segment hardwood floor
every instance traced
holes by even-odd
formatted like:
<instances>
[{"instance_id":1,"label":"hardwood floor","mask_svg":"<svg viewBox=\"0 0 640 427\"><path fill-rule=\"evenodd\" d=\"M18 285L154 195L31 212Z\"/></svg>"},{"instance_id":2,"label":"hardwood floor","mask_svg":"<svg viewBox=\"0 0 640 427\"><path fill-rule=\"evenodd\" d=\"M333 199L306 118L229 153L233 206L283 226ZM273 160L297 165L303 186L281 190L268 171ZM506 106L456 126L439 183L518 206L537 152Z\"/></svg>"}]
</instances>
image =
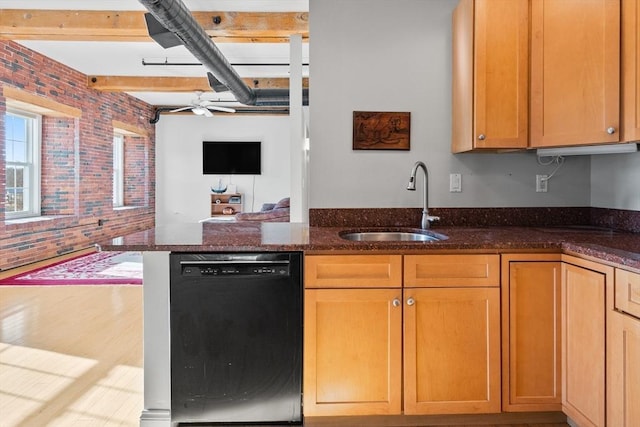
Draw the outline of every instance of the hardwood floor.
<instances>
[{"instance_id":1,"label":"hardwood floor","mask_svg":"<svg viewBox=\"0 0 640 427\"><path fill-rule=\"evenodd\" d=\"M142 403L143 378L142 373L142 286L56 286L50 287L28 286L0 286L0 427L84 426L138 426Z\"/></svg>"},{"instance_id":2,"label":"hardwood floor","mask_svg":"<svg viewBox=\"0 0 640 427\"><path fill-rule=\"evenodd\" d=\"M48 287L26 286L0 286L0 427L41 427L138 426L143 401L142 348L142 286L58 286ZM363 422L343 417L308 420L307 426L332 426L349 427L365 425L420 427L453 424L459 427L488 426L569 427L564 423L547 423L543 422L524 424L512 421L483 420L460 418L434 417L414 423L406 419L381 417Z\"/></svg>"}]
</instances>

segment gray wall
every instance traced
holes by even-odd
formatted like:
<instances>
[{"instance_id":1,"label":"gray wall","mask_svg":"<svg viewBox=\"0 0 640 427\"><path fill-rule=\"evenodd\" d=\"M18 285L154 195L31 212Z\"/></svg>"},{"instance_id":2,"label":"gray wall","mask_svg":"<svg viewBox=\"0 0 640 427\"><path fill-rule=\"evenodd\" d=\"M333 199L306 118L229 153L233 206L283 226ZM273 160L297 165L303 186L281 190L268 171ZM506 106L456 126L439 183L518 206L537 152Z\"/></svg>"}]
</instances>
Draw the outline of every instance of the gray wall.
<instances>
[{"instance_id":1,"label":"gray wall","mask_svg":"<svg viewBox=\"0 0 640 427\"><path fill-rule=\"evenodd\" d=\"M591 163L591 206L596 207L635 210L640 212L640 153L627 154L592 156Z\"/></svg>"},{"instance_id":2,"label":"gray wall","mask_svg":"<svg viewBox=\"0 0 640 427\"><path fill-rule=\"evenodd\" d=\"M310 208L333 207L412 207L421 205L421 178L416 193L405 190L411 167L416 160L426 161L430 171L430 205L438 207L587 206L640 210L640 154L570 157L550 182L548 193L535 193L535 174L549 174L554 167L538 165L534 153L502 154L451 154L451 14L458 0L310 0L311 61L310 118L311 145L309 171L309 204ZM199 173L200 141L204 138L266 136L268 152L265 158L265 175L257 180L254 192L252 179L234 178L240 191L247 193L245 209L249 210L289 194L289 125L285 118L217 117L210 121L192 116L163 116L158 125L157 168L157 223L193 221L207 216L209 187L216 180ZM354 110L412 112L411 150L407 152L352 151L352 114ZM463 193L448 193L449 173L462 173Z\"/></svg>"},{"instance_id":3,"label":"gray wall","mask_svg":"<svg viewBox=\"0 0 640 427\"><path fill-rule=\"evenodd\" d=\"M416 160L423 160L430 169L430 205L435 207L590 206L590 162L588 157L571 157L550 182L548 193L535 193L535 174L549 174L554 168L539 166L533 153L507 154L451 154L451 17L458 0L310 0L310 125L309 204L310 208L331 207L412 207L421 205L421 178L416 193L405 190L410 170ZM372 111L411 111L411 151L352 151L352 114L353 110ZM463 177L463 193L449 193L449 173L461 173Z\"/></svg>"}]
</instances>

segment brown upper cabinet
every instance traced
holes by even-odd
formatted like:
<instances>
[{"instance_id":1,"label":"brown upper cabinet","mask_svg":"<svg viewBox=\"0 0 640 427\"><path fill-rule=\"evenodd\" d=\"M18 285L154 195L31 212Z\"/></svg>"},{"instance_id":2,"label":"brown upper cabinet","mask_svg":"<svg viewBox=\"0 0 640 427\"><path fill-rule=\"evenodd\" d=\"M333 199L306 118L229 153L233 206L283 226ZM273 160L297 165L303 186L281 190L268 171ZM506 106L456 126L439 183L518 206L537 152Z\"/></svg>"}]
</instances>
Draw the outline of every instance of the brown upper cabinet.
<instances>
[{"instance_id":1,"label":"brown upper cabinet","mask_svg":"<svg viewBox=\"0 0 640 427\"><path fill-rule=\"evenodd\" d=\"M452 151L457 153L474 150L523 149L527 147L528 120L528 87L529 57L528 52L529 0L462 0L453 13L453 116Z\"/></svg>"},{"instance_id":2,"label":"brown upper cabinet","mask_svg":"<svg viewBox=\"0 0 640 427\"><path fill-rule=\"evenodd\" d=\"M531 0L531 123L530 146L535 148L619 142L620 136L620 0Z\"/></svg>"},{"instance_id":3,"label":"brown upper cabinet","mask_svg":"<svg viewBox=\"0 0 640 427\"><path fill-rule=\"evenodd\" d=\"M640 140L640 66L638 66L638 54L640 47L640 7L637 0L622 0L622 14L621 67L621 84L622 92L621 115L622 121L621 136L621 140L625 142Z\"/></svg>"},{"instance_id":4,"label":"brown upper cabinet","mask_svg":"<svg viewBox=\"0 0 640 427\"><path fill-rule=\"evenodd\" d=\"M453 16L453 116L452 151L456 153L468 151L501 150L618 143L640 140L640 68L637 64L640 44L640 8L636 0L461 0Z\"/></svg>"}]
</instances>

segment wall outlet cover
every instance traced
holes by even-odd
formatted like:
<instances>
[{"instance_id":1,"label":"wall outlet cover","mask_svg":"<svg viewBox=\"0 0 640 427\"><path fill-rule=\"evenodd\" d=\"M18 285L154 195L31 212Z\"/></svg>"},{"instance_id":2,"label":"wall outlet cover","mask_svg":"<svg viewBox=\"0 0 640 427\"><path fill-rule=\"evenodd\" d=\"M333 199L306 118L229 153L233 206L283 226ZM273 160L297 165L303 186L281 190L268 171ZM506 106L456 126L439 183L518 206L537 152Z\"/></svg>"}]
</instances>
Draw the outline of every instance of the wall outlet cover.
<instances>
[{"instance_id":1,"label":"wall outlet cover","mask_svg":"<svg viewBox=\"0 0 640 427\"><path fill-rule=\"evenodd\" d=\"M548 175L536 175L536 192L547 192L548 190Z\"/></svg>"}]
</instances>

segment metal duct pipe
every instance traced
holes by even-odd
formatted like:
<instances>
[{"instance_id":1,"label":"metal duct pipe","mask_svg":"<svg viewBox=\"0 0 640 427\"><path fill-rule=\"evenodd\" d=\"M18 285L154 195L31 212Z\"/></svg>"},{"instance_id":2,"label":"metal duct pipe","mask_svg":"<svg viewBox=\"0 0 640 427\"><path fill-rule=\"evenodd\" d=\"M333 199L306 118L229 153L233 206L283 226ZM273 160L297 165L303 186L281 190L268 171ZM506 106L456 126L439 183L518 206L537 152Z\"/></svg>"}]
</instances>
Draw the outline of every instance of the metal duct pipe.
<instances>
[{"instance_id":1,"label":"metal duct pipe","mask_svg":"<svg viewBox=\"0 0 640 427\"><path fill-rule=\"evenodd\" d=\"M194 18L181 0L138 0L142 5L165 27L179 38L187 49L221 82L234 94L238 102L246 105L267 106L274 106L289 105L289 89L252 89L240 77L214 43ZM308 89L303 89L303 104L308 106Z\"/></svg>"}]
</instances>

